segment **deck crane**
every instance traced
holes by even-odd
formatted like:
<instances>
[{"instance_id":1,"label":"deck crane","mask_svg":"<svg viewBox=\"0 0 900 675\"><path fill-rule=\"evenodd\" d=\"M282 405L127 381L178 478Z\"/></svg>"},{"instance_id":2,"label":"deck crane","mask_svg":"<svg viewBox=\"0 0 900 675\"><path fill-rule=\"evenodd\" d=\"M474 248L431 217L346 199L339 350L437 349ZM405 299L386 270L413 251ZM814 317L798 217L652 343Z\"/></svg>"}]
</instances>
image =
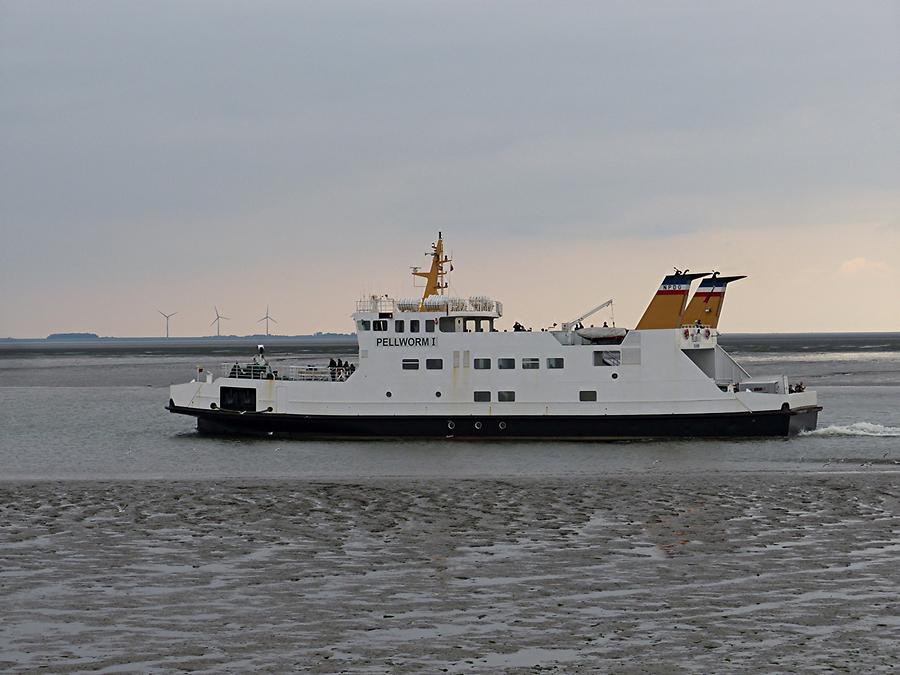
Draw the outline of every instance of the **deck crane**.
<instances>
[{"instance_id":1,"label":"deck crane","mask_svg":"<svg viewBox=\"0 0 900 675\"><path fill-rule=\"evenodd\" d=\"M609 299L579 317L568 322L563 323L561 326L561 330L566 332L574 330L575 326L585 319L591 316L597 312L613 304L613 299Z\"/></svg>"}]
</instances>

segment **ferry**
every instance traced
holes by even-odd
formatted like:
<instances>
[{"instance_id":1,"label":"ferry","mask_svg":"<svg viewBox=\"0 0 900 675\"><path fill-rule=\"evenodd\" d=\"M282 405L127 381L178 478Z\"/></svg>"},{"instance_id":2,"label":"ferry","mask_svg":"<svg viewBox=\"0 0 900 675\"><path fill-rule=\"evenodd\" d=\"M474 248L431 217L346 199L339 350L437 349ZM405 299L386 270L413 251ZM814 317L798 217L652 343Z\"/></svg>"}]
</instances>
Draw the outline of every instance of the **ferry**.
<instances>
[{"instance_id":1,"label":"ferry","mask_svg":"<svg viewBox=\"0 0 900 675\"><path fill-rule=\"evenodd\" d=\"M577 318L542 330L527 329L517 321L511 328L502 328L503 305L489 296L455 297L449 294L448 272L453 268L440 233L431 250L429 269L412 268L414 277L424 281L422 298L397 299L380 294L358 300L353 318L358 342L358 357L321 366L270 364L262 344L251 361L225 363L218 374L201 370L190 383L172 385L167 410L196 418L199 432L307 438L599 439L789 436L815 429L819 410L816 393L789 382L787 376L753 377L718 345L718 325L727 285L745 277L681 271L666 275L636 327L627 330L609 322L585 326L584 321L612 304L610 299ZM701 282L688 302L692 281Z\"/></svg>"}]
</instances>

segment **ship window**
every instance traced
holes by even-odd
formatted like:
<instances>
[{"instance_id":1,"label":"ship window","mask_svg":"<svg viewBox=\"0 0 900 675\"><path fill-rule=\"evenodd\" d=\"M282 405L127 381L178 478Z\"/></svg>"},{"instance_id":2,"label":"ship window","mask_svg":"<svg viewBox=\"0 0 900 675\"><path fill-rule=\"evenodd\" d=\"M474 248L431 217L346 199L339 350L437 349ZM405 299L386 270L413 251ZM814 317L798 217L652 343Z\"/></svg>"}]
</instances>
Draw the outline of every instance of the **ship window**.
<instances>
[{"instance_id":1,"label":"ship window","mask_svg":"<svg viewBox=\"0 0 900 675\"><path fill-rule=\"evenodd\" d=\"M522 369L539 369L540 358L522 358Z\"/></svg>"},{"instance_id":2,"label":"ship window","mask_svg":"<svg viewBox=\"0 0 900 675\"><path fill-rule=\"evenodd\" d=\"M435 321L433 320L425 320L425 332L427 333L431 333L435 332Z\"/></svg>"},{"instance_id":3,"label":"ship window","mask_svg":"<svg viewBox=\"0 0 900 675\"><path fill-rule=\"evenodd\" d=\"M379 331L383 332L387 331L387 320L377 320L373 322L373 331Z\"/></svg>"},{"instance_id":4,"label":"ship window","mask_svg":"<svg viewBox=\"0 0 900 675\"><path fill-rule=\"evenodd\" d=\"M583 390L579 392L579 400L583 402L597 402L597 392L594 390Z\"/></svg>"},{"instance_id":5,"label":"ship window","mask_svg":"<svg viewBox=\"0 0 900 675\"><path fill-rule=\"evenodd\" d=\"M616 366L620 365L620 351L593 351L593 362L594 366Z\"/></svg>"},{"instance_id":6,"label":"ship window","mask_svg":"<svg viewBox=\"0 0 900 675\"><path fill-rule=\"evenodd\" d=\"M439 370L443 368L443 360L439 358L434 358L430 359L426 359L426 369L431 370Z\"/></svg>"},{"instance_id":7,"label":"ship window","mask_svg":"<svg viewBox=\"0 0 900 675\"><path fill-rule=\"evenodd\" d=\"M498 369L515 369L515 358L498 358Z\"/></svg>"},{"instance_id":8,"label":"ship window","mask_svg":"<svg viewBox=\"0 0 900 675\"><path fill-rule=\"evenodd\" d=\"M515 402L515 391L497 391L497 398L498 402Z\"/></svg>"},{"instance_id":9,"label":"ship window","mask_svg":"<svg viewBox=\"0 0 900 675\"><path fill-rule=\"evenodd\" d=\"M560 357L552 357L547 359L547 369L559 369L564 368L564 358Z\"/></svg>"},{"instance_id":10,"label":"ship window","mask_svg":"<svg viewBox=\"0 0 900 675\"><path fill-rule=\"evenodd\" d=\"M402 370L419 370L419 359L402 359Z\"/></svg>"},{"instance_id":11,"label":"ship window","mask_svg":"<svg viewBox=\"0 0 900 675\"><path fill-rule=\"evenodd\" d=\"M482 370L491 369L491 359L487 358L474 358L474 369L478 369Z\"/></svg>"},{"instance_id":12,"label":"ship window","mask_svg":"<svg viewBox=\"0 0 900 675\"><path fill-rule=\"evenodd\" d=\"M474 391L474 402L491 402L491 395L490 391Z\"/></svg>"},{"instance_id":13,"label":"ship window","mask_svg":"<svg viewBox=\"0 0 900 675\"><path fill-rule=\"evenodd\" d=\"M439 320L439 327L441 332L456 332L457 324L457 319L454 317L441 317Z\"/></svg>"},{"instance_id":14,"label":"ship window","mask_svg":"<svg viewBox=\"0 0 900 675\"><path fill-rule=\"evenodd\" d=\"M403 333L404 331L404 321L402 320L395 320L394 324L395 326L395 332L398 333Z\"/></svg>"},{"instance_id":15,"label":"ship window","mask_svg":"<svg viewBox=\"0 0 900 675\"><path fill-rule=\"evenodd\" d=\"M242 411L256 411L256 389L247 387L228 387L222 386L220 389L220 406L223 410Z\"/></svg>"},{"instance_id":16,"label":"ship window","mask_svg":"<svg viewBox=\"0 0 900 675\"><path fill-rule=\"evenodd\" d=\"M358 323L358 330L362 332L371 330L371 321L367 320L359 320Z\"/></svg>"},{"instance_id":17,"label":"ship window","mask_svg":"<svg viewBox=\"0 0 900 675\"><path fill-rule=\"evenodd\" d=\"M413 333L419 333L420 331L420 321L418 320L410 320L410 332Z\"/></svg>"}]
</instances>

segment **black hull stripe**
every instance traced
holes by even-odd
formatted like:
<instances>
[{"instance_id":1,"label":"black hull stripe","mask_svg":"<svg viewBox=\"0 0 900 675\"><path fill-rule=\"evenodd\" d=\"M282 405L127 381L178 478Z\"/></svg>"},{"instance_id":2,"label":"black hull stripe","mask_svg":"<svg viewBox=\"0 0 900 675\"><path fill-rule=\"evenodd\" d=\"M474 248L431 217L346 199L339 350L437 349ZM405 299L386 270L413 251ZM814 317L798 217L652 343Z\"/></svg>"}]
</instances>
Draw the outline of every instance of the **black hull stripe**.
<instances>
[{"instance_id":1,"label":"black hull stripe","mask_svg":"<svg viewBox=\"0 0 900 675\"><path fill-rule=\"evenodd\" d=\"M666 415L590 416L310 416L304 415L203 410L169 405L170 412L198 417L198 430L206 433L259 435L304 438L397 438L401 437L478 439L611 439L721 437L766 437L795 435L801 431L815 429L820 407L761 412Z\"/></svg>"}]
</instances>

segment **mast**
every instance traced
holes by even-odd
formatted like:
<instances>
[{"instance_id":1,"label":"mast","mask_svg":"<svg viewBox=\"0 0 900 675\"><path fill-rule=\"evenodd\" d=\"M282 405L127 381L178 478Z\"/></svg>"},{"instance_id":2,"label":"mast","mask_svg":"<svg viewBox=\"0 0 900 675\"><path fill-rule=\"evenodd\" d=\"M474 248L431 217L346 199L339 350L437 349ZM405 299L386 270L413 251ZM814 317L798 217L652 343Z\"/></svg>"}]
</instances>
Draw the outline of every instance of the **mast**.
<instances>
[{"instance_id":1,"label":"mast","mask_svg":"<svg viewBox=\"0 0 900 675\"><path fill-rule=\"evenodd\" d=\"M432 244L431 265L428 272L419 271L417 267L413 268L412 274L426 280L422 299L418 310L424 311L426 298L436 295L443 295L444 290L449 286L445 279L447 273L452 270L451 260L444 252L442 234L440 230L437 242ZM449 265L449 270L445 270L445 265Z\"/></svg>"}]
</instances>

